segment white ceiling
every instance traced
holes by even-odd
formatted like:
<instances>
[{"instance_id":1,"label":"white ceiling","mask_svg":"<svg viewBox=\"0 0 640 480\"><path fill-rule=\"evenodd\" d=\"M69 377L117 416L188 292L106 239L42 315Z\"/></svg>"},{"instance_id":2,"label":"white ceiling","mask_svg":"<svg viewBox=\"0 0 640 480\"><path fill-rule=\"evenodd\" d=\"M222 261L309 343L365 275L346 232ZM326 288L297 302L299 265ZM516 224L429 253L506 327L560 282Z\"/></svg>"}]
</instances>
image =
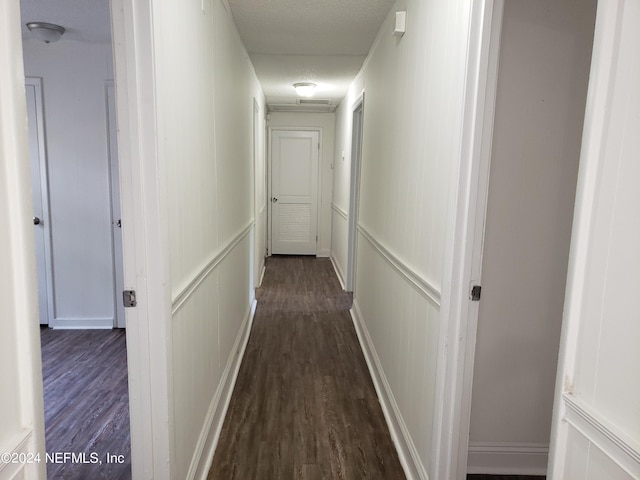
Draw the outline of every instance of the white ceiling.
<instances>
[{"instance_id":1,"label":"white ceiling","mask_svg":"<svg viewBox=\"0 0 640 480\"><path fill-rule=\"evenodd\" d=\"M292 83L303 81L310 81L318 85L314 98L331 100L334 106L344 97L350 84L362 65L379 29L395 0L228 0L235 22L252 61L269 104L295 104L297 99Z\"/></svg>"},{"instance_id":2,"label":"white ceiling","mask_svg":"<svg viewBox=\"0 0 640 480\"><path fill-rule=\"evenodd\" d=\"M297 104L293 82L309 81L319 85L314 98L330 100L335 105L343 98L351 82L360 68L374 40L380 26L395 0L227 0L241 37L247 49L269 104ZM41 21L62 25L66 30L64 38L79 41L102 43L111 41L109 0L21 0L23 36L28 37L29 33L24 24L33 21Z\"/></svg>"}]
</instances>

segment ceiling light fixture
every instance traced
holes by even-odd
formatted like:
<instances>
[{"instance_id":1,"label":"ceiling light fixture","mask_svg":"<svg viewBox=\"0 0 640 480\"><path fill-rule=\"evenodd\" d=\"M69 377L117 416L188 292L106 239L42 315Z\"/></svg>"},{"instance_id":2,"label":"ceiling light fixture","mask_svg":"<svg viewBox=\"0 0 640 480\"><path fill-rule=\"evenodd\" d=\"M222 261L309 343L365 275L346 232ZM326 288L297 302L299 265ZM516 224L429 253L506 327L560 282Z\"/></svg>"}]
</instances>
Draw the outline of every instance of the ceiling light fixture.
<instances>
[{"instance_id":1,"label":"ceiling light fixture","mask_svg":"<svg viewBox=\"0 0 640 480\"><path fill-rule=\"evenodd\" d=\"M61 26L44 22L30 22L26 24L33 36L33 37L46 43L53 43L58 41L65 32L65 28Z\"/></svg>"},{"instance_id":2,"label":"ceiling light fixture","mask_svg":"<svg viewBox=\"0 0 640 480\"><path fill-rule=\"evenodd\" d=\"M313 96L316 86L316 84L308 82L301 82L295 83L293 85L298 95L304 97L309 97Z\"/></svg>"}]
</instances>

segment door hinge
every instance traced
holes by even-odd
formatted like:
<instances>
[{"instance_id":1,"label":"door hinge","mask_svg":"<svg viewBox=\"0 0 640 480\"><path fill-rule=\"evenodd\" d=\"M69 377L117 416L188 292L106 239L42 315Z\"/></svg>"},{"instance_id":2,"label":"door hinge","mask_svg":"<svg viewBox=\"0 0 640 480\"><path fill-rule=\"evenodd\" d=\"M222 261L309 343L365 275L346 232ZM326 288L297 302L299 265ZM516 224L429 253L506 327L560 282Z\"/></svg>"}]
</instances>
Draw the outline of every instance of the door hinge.
<instances>
[{"instance_id":1,"label":"door hinge","mask_svg":"<svg viewBox=\"0 0 640 480\"><path fill-rule=\"evenodd\" d=\"M123 291L123 301L124 307L136 307L137 303L136 294L135 290L127 290Z\"/></svg>"},{"instance_id":2,"label":"door hinge","mask_svg":"<svg viewBox=\"0 0 640 480\"><path fill-rule=\"evenodd\" d=\"M479 285L473 285L471 289L470 296L470 300L473 301L479 301L481 297L481 286Z\"/></svg>"}]
</instances>

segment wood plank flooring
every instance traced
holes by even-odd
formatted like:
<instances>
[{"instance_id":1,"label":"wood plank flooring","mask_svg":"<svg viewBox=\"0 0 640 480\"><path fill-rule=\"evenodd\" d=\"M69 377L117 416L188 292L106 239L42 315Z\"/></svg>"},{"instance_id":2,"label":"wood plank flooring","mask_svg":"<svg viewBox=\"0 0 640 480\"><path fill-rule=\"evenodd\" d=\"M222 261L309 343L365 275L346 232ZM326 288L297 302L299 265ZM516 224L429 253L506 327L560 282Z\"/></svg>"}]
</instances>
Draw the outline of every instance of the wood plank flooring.
<instances>
[{"instance_id":1,"label":"wood plank flooring","mask_svg":"<svg viewBox=\"0 0 640 480\"><path fill-rule=\"evenodd\" d=\"M86 454L85 463L71 460L47 463L48 479L97 479L126 480L131 478L129 414L125 330L55 330L41 327L44 392L46 449L50 456L56 452ZM106 454L123 455L124 463L106 463ZM91 452L97 454L98 463L92 464Z\"/></svg>"},{"instance_id":2,"label":"wood plank flooring","mask_svg":"<svg viewBox=\"0 0 640 480\"><path fill-rule=\"evenodd\" d=\"M263 285L257 292L258 304L253 327L208 479L230 480L319 479L386 479L399 480L405 478L380 407L348 310L351 304L351 296L342 291L329 260L310 257L269 257Z\"/></svg>"}]
</instances>

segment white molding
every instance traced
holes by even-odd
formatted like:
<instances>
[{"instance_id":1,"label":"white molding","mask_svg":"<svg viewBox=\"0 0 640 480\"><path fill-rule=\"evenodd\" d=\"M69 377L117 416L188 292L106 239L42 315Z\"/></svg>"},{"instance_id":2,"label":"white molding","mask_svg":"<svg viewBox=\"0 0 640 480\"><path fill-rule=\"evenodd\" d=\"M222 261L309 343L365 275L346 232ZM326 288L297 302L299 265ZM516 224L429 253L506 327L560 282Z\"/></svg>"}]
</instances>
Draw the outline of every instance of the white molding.
<instances>
[{"instance_id":1,"label":"white molding","mask_svg":"<svg viewBox=\"0 0 640 480\"><path fill-rule=\"evenodd\" d=\"M332 253L329 258L330 258L332 264L341 286L342 290L346 290L345 285L344 278L344 274L340 266L336 260L334 255Z\"/></svg>"},{"instance_id":2,"label":"white molding","mask_svg":"<svg viewBox=\"0 0 640 480\"><path fill-rule=\"evenodd\" d=\"M173 316L183 306L202 283L211 273L234 249L250 232L256 222L252 220L232 239L201 268L179 291L171 301L172 308L171 312Z\"/></svg>"},{"instance_id":3,"label":"white molding","mask_svg":"<svg viewBox=\"0 0 640 480\"><path fill-rule=\"evenodd\" d=\"M263 263L260 275L259 280L257 287L259 287L261 286L265 275L266 269L266 264L263 260Z\"/></svg>"},{"instance_id":4,"label":"white molding","mask_svg":"<svg viewBox=\"0 0 640 480\"><path fill-rule=\"evenodd\" d=\"M467 456L478 304L469 300L469 290L473 282L479 280L480 274L486 196L488 189L488 165L490 157L500 35L504 0L480 0L471 4L469 14L464 102L459 106L463 111L463 122L460 139L460 162L453 171L452 184L454 192L450 197L448 209L451 213L446 232L441 317L446 320L439 341L438 368L436 390L435 421L432 440L434 447L431 459L433 476L449 480L462 480L466 478Z\"/></svg>"},{"instance_id":5,"label":"white molding","mask_svg":"<svg viewBox=\"0 0 640 480\"><path fill-rule=\"evenodd\" d=\"M122 216L123 224L130 227L122 229L125 289L136 289L138 307L126 309L126 328L128 362L132 476L137 479L150 478L165 480L171 477L173 465L173 414L170 385L172 362L170 347L170 273L168 241L169 229L166 206L165 172L158 160L158 135L153 20L153 6L151 0L135 1L111 0L110 5L113 40L113 51L116 97Z\"/></svg>"},{"instance_id":6,"label":"white molding","mask_svg":"<svg viewBox=\"0 0 640 480\"><path fill-rule=\"evenodd\" d=\"M435 306L440 307L441 295L439 288L431 284L428 280L424 278L411 267L397 257L373 237L362 224L358 223L357 230L392 267L399 273L411 284L427 299L431 301Z\"/></svg>"},{"instance_id":7,"label":"white molding","mask_svg":"<svg viewBox=\"0 0 640 480\"><path fill-rule=\"evenodd\" d=\"M345 220L348 220L348 214L344 210L334 203L332 201L331 206L332 210L334 211Z\"/></svg>"},{"instance_id":8,"label":"white molding","mask_svg":"<svg viewBox=\"0 0 640 480\"><path fill-rule=\"evenodd\" d=\"M593 263L594 223L597 209L605 208L597 202L601 199L602 168L605 163L616 160L606 155L605 148L608 139L608 132L621 126L611 118L611 107L616 80L616 65L620 57L621 24L627 3L622 1L598 2L581 149L571 241L560 346L551 431L551 447L548 472L548 478L560 478L564 473L572 451L568 443L569 426L588 439L605 454L616 461L626 462L617 464L622 468L635 468L634 478L640 478L640 468L638 464L638 452L640 448L637 442L628 440L591 407L572 394L581 351L580 347L581 333L586 316L583 311L585 304L585 296L591 293L588 287L588 270ZM619 369L630 368L630 365L621 365Z\"/></svg>"},{"instance_id":9,"label":"white molding","mask_svg":"<svg viewBox=\"0 0 640 480\"><path fill-rule=\"evenodd\" d=\"M242 326L231 351L237 353L230 356L215 395L211 402L204 425L197 443L194 455L186 478L206 480L212 462L229 405L249 338L258 302L254 299L244 320Z\"/></svg>"},{"instance_id":10,"label":"white molding","mask_svg":"<svg viewBox=\"0 0 640 480\"><path fill-rule=\"evenodd\" d=\"M114 329L114 317L102 318L70 318L58 317L51 320L50 328L55 329Z\"/></svg>"},{"instance_id":11,"label":"white molding","mask_svg":"<svg viewBox=\"0 0 640 480\"><path fill-rule=\"evenodd\" d=\"M51 212L49 198L49 183L48 158L46 144L46 128L44 121L42 82L42 77L25 77L25 85L31 86L35 87L37 132L40 164L40 178L41 182L40 186L42 194L41 202L45 221L41 224L44 231L45 280L47 292L47 309L49 323L56 317L55 287L54 283L53 264L51 220Z\"/></svg>"},{"instance_id":12,"label":"white molding","mask_svg":"<svg viewBox=\"0 0 640 480\"><path fill-rule=\"evenodd\" d=\"M331 254L331 250L326 248L322 248L317 251L316 256L320 258L329 258Z\"/></svg>"},{"instance_id":13,"label":"white molding","mask_svg":"<svg viewBox=\"0 0 640 480\"><path fill-rule=\"evenodd\" d=\"M357 299L354 299L353 306L350 312L352 319L380 404L393 441L406 476L407 480L428 480L429 477L419 457L418 452L409 433L383 369L380 361L363 318Z\"/></svg>"},{"instance_id":14,"label":"white molding","mask_svg":"<svg viewBox=\"0 0 640 480\"><path fill-rule=\"evenodd\" d=\"M21 431L20 435L14 436L6 445L0 446L0 453L17 454L36 454L40 455L40 463L46 463L45 452L33 451L34 431L30 429ZM6 462L0 461L0 478L9 480L30 478L24 472L24 467L29 463L13 462Z\"/></svg>"},{"instance_id":15,"label":"white molding","mask_svg":"<svg viewBox=\"0 0 640 480\"><path fill-rule=\"evenodd\" d=\"M578 397L564 393L561 398L565 408L564 420L593 444L625 471L636 478L640 477L640 442L630 437L606 419L595 409Z\"/></svg>"},{"instance_id":16,"label":"white molding","mask_svg":"<svg viewBox=\"0 0 640 480\"><path fill-rule=\"evenodd\" d=\"M480 442L470 442L468 449L468 461L467 474L515 475L546 475L549 448L548 444L510 443Z\"/></svg>"},{"instance_id":17,"label":"white molding","mask_svg":"<svg viewBox=\"0 0 640 480\"><path fill-rule=\"evenodd\" d=\"M2 379L14 379L11 389L7 383L2 385L4 395L12 395L19 399L19 405L2 402L2 416L12 416L11 422L3 422L1 440L19 442L25 452L45 452L44 415L40 340L37 303L34 299L34 293L37 289L36 268L34 250L28 141L27 117L20 23L20 4L16 0L2 3L0 19L0 30L2 38L0 42L0 64L11 66L0 70L0 96L2 104L0 111L0 216L5 224L0 239L0 282L2 286L0 293L0 313L2 317L3 335L11 335L10 347L0 352ZM9 464L0 477L5 478L46 479L46 466L42 463ZM9 445L3 444L3 451L13 450L15 444Z\"/></svg>"}]
</instances>

